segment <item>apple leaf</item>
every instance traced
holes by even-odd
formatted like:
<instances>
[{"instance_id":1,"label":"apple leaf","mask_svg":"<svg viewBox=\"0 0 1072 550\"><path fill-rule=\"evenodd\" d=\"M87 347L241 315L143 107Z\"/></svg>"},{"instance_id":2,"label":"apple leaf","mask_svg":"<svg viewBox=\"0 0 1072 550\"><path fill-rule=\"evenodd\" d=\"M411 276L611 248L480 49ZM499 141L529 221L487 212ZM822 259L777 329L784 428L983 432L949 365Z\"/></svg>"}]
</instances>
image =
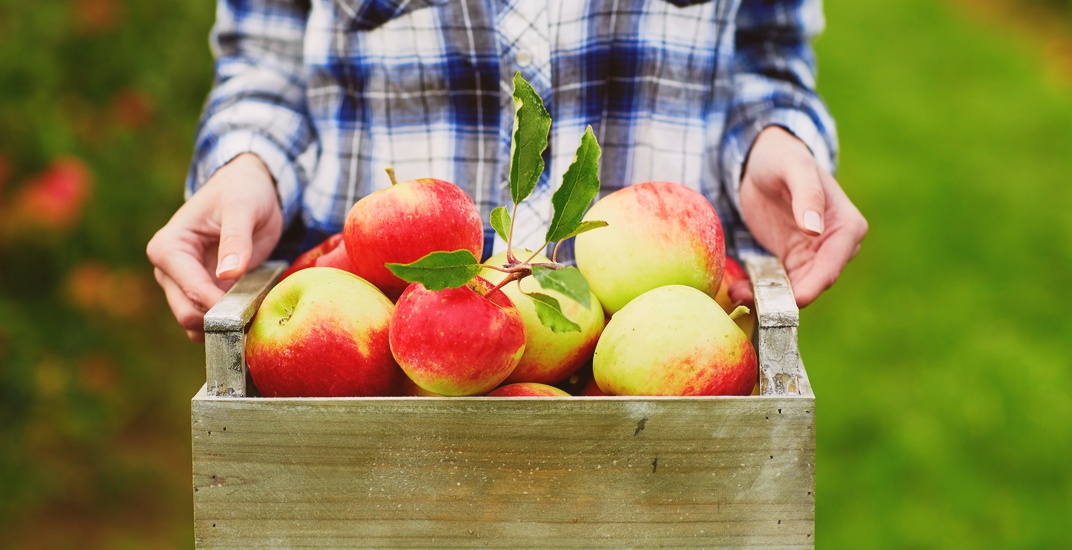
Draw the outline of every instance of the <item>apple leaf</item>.
<instances>
[{"instance_id":1,"label":"apple leaf","mask_svg":"<svg viewBox=\"0 0 1072 550\"><path fill-rule=\"evenodd\" d=\"M566 235L562 236L559 240L564 240L595 229L605 227L609 225L606 221L598 220L592 220L590 221L583 221L578 224L575 229Z\"/></svg>"},{"instance_id":2,"label":"apple leaf","mask_svg":"<svg viewBox=\"0 0 1072 550\"><path fill-rule=\"evenodd\" d=\"M537 265L532 265L532 274L541 287L548 290L555 290L578 303L586 308L591 308L590 290L587 281L577 268L570 266L559 269L553 269Z\"/></svg>"},{"instance_id":3,"label":"apple leaf","mask_svg":"<svg viewBox=\"0 0 1072 550\"><path fill-rule=\"evenodd\" d=\"M481 271L482 267L470 250L463 249L450 252L442 251L433 252L410 264L388 263L384 265L394 274L408 283L420 282L429 290L441 290L449 288L457 288L463 286Z\"/></svg>"},{"instance_id":4,"label":"apple leaf","mask_svg":"<svg viewBox=\"0 0 1072 550\"><path fill-rule=\"evenodd\" d=\"M508 210L504 205L496 208L491 212L490 221L491 225L498 235L505 241L509 241L509 237L508 235L511 222L511 217Z\"/></svg>"},{"instance_id":5,"label":"apple leaf","mask_svg":"<svg viewBox=\"0 0 1072 550\"><path fill-rule=\"evenodd\" d=\"M534 293L526 293L532 300L535 306L537 315L543 325L549 328L555 333L568 332L579 332L581 327L569 319L563 314L558 300L551 296L545 294L532 292Z\"/></svg>"},{"instance_id":6,"label":"apple leaf","mask_svg":"<svg viewBox=\"0 0 1072 550\"><path fill-rule=\"evenodd\" d=\"M531 194L544 170L543 151L547 148L549 131L551 126L551 118L540 96L518 71L514 77L513 99L515 108L514 129L511 150L510 187L513 204L519 204Z\"/></svg>"},{"instance_id":7,"label":"apple leaf","mask_svg":"<svg viewBox=\"0 0 1072 550\"><path fill-rule=\"evenodd\" d=\"M582 137L573 162L564 175L562 184L552 197L554 211L552 219L549 225L546 240L550 242L559 241L571 234L576 230L591 201L598 195L600 182L598 173L601 150L590 125Z\"/></svg>"}]
</instances>

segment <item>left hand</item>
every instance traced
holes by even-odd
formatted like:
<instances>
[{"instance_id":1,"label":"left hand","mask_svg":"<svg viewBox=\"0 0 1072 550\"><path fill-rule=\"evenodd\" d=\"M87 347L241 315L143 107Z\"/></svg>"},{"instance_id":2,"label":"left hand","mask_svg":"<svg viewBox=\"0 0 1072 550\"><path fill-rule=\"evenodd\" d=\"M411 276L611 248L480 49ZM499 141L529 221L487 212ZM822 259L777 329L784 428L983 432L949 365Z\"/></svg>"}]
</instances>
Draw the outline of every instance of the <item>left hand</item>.
<instances>
[{"instance_id":1,"label":"left hand","mask_svg":"<svg viewBox=\"0 0 1072 550\"><path fill-rule=\"evenodd\" d=\"M868 230L867 221L849 199L833 176L819 165L810 151L799 139L781 127L772 126L764 129L756 139L744 169L740 191L740 200L743 219L757 242L781 260L785 266L799 308L808 305L835 282L846 265L857 253ZM734 302L752 302L751 288L746 284L733 286L729 291Z\"/></svg>"}]
</instances>

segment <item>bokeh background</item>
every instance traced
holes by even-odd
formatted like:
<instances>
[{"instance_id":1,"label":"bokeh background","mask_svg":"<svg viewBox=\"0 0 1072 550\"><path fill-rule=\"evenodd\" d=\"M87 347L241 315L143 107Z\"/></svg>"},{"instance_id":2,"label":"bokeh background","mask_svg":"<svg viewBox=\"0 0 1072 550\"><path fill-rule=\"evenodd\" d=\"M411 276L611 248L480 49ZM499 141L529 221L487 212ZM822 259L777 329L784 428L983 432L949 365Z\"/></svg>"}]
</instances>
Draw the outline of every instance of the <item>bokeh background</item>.
<instances>
[{"instance_id":1,"label":"bokeh background","mask_svg":"<svg viewBox=\"0 0 1072 550\"><path fill-rule=\"evenodd\" d=\"M826 0L828 30L818 42L821 88L839 124L842 149L839 179L871 223L871 233L835 288L802 313L801 348L817 397L817 542L829 548L1066 548L1072 516L1072 332L1068 316L1072 277L1072 0ZM213 1L0 0L0 534L0 545L15 548L183 548L192 546L189 400L204 381L203 348L187 341L172 319L143 254L145 243L178 207L198 113L212 78L207 36L214 12Z\"/></svg>"}]
</instances>

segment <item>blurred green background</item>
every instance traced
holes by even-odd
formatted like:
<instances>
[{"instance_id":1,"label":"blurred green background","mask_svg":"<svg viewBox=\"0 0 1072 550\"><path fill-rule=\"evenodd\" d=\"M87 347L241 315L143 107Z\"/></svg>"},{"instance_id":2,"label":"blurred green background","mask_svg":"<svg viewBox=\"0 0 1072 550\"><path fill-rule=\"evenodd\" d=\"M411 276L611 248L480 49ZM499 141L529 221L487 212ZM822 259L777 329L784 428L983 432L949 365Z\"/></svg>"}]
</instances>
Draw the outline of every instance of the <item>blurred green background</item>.
<instances>
[{"instance_id":1,"label":"blurred green background","mask_svg":"<svg viewBox=\"0 0 1072 550\"><path fill-rule=\"evenodd\" d=\"M1065 547L1072 518L1072 428L1072 364L1068 285L1072 277L1072 4L1072 0L900 0L885 2L826 0L828 30L818 43L820 87L838 121L842 150L839 179L871 223L871 233L835 288L802 313L801 349L818 397L817 540L821 548ZM189 399L204 381L203 348L188 342L172 319L144 256L144 244L179 205L197 116L212 76L206 36L215 10L211 1L54 0L34 3L0 0L0 532L13 548L182 548L192 546Z\"/></svg>"}]
</instances>

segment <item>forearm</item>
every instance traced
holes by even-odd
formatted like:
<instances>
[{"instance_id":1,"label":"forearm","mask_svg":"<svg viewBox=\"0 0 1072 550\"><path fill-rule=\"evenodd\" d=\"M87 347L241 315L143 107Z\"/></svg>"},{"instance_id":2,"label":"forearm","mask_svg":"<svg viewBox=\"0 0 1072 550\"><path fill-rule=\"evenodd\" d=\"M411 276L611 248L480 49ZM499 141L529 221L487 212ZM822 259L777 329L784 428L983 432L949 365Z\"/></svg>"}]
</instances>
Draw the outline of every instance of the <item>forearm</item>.
<instances>
[{"instance_id":1,"label":"forearm","mask_svg":"<svg viewBox=\"0 0 1072 550\"><path fill-rule=\"evenodd\" d=\"M302 46L308 7L302 2L259 0L237 4L220 0L217 12L217 20L212 32L212 45L215 58L215 83L206 103L197 132L194 157L187 182L187 194L192 195L220 168L242 153L253 153L262 160L274 178L283 208L285 219L290 220L298 213L301 193L315 165L317 142L307 114L302 66Z\"/></svg>"},{"instance_id":2,"label":"forearm","mask_svg":"<svg viewBox=\"0 0 1072 550\"><path fill-rule=\"evenodd\" d=\"M836 165L837 139L834 123L824 103L815 91L816 65L811 42L824 28L821 0L805 0L795 7L789 2L773 3L744 0L737 18L736 51L733 70L734 97L729 110L726 128L720 153L724 187L734 203L740 207L739 191L743 168L756 138L767 126L780 126L789 131L808 147L821 167L833 174Z\"/></svg>"}]
</instances>

